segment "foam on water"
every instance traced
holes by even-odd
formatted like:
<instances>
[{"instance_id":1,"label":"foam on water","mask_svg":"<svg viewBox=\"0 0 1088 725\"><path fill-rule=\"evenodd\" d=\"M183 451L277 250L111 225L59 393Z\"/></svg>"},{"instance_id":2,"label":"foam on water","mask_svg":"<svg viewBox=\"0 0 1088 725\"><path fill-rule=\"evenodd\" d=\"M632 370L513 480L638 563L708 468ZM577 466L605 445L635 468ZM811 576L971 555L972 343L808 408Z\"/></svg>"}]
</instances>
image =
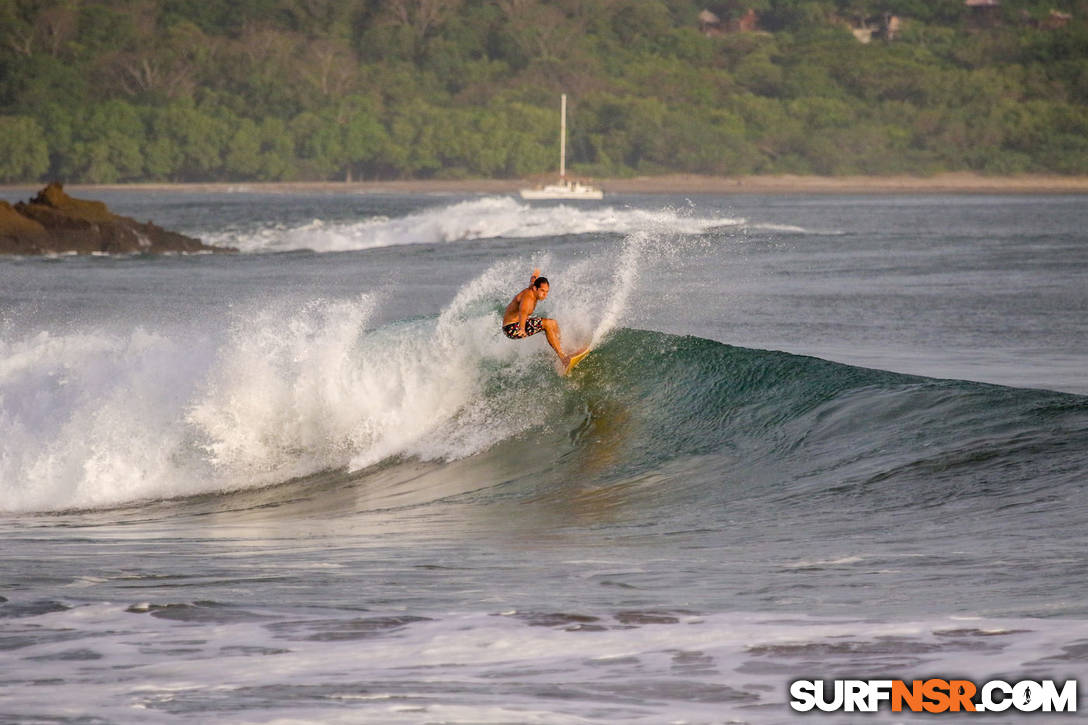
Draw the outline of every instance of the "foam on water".
<instances>
[{"instance_id":1,"label":"foam on water","mask_svg":"<svg viewBox=\"0 0 1088 725\"><path fill-rule=\"evenodd\" d=\"M42 333L27 339L0 343L0 356L6 361L0 368L0 509L15 511L100 506L150 495L177 495L191 492L191 481L177 473L179 463L174 454L184 447L184 428L178 424L179 415L202 373L208 357L197 340L188 345L138 327L124 334L92 330L67 334Z\"/></svg>"},{"instance_id":2,"label":"foam on water","mask_svg":"<svg viewBox=\"0 0 1088 725\"><path fill-rule=\"evenodd\" d=\"M511 294L525 285L532 265L545 267L561 278L564 292L538 310L564 320L564 343L569 350L597 341L617 325L653 236L640 233L628 236L616 258L584 260L564 268L547 257L497 263L464 285L436 318L410 320L377 327L371 323L381 296L367 293L352 299L315 299L303 305L278 298L235 306L230 329L81 329L0 341L0 510L25 511L104 507L135 501L256 487L330 470L358 470L397 455L449 461L469 456L523 431L530 422L518 412L531 402L525 386L511 382L528 376L531 368L555 361L542 336L514 345L498 333L501 311ZM512 391L501 401L485 394L486 386L502 384ZM531 374L538 380L547 368Z\"/></svg>"},{"instance_id":3,"label":"foam on water","mask_svg":"<svg viewBox=\"0 0 1088 725\"><path fill-rule=\"evenodd\" d=\"M21 648L19 670L8 672L2 712L44 719L89 711L111 720L267 722L269 707L284 721L380 722L720 722L779 723L790 719L788 683L797 678L827 679L875 676L909 679L970 673L973 680L1066 679L1077 675L1067 643L1088 637L1085 621L954 617L883 621L742 612L703 614L676 611L556 612L487 611L429 616L227 607L211 604L100 603L44 612L13 621L10 630L34 628L36 642ZM65 682L45 699L36 682L46 678ZM902 714L894 720L924 721L928 717ZM885 722L891 712L867 716Z\"/></svg>"},{"instance_id":4,"label":"foam on water","mask_svg":"<svg viewBox=\"0 0 1088 725\"><path fill-rule=\"evenodd\" d=\"M486 197L440 207L430 208L398 218L375 217L354 221L330 222L318 219L293 227L280 224L251 227L237 227L204 235L210 243L236 247L246 252L277 252L305 249L320 252L346 251L405 244L437 244L469 240L502 238L527 238L600 233L627 234L641 230L667 228L676 233L697 234L713 228L741 227L746 223L744 219L727 217L699 217L674 209L650 210L609 206L581 206L575 205L533 206L508 197Z\"/></svg>"},{"instance_id":5,"label":"foam on water","mask_svg":"<svg viewBox=\"0 0 1088 725\"><path fill-rule=\"evenodd\" d=\"M352 301L318 300L298 311L275 304L241 314L225 338L173 339L164 333L90 331L67 335L46 334L4 345L5 363L0 370L2 454L0 458L0 509L12 511L99 507L145 498L160 498L265 485L327 469L363 467L398 453L411 453L412 444L447 422L477 395L481 359L503 357L485 317L456 322L457 331L436 332L434 320L406 323L379 330L367 326L375 301L365 296ZM487 439L461 447L469 453Z\"/></svg>"}]
</instances>

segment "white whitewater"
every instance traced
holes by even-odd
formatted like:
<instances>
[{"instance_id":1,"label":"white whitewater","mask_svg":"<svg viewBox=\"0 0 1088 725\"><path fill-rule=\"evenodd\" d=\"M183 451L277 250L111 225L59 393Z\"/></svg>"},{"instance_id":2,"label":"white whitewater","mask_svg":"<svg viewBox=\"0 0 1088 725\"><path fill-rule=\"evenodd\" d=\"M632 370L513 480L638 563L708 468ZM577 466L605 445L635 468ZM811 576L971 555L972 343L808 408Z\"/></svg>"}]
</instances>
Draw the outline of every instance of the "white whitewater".
<instances>
[{"instance_id":1,"label":"white whitewater","mask_svg":"<svg viewBox=\"0 0 1088 725\"><path fill-rule=\"evenodd\" d=\"M399 245L436 244L503 238L521 239L608 233L624 235L648 228L667 229L678 233L697 234L716 228L743 228L747 222L742 218L715 216L699 217L677 209L652 210L614 206L584 208L568 205L533 206L509 197L484 197L442 206L436 206L398 218L375 217L353 221L332 222L318 219L292 227L268 224L232 228L202 236L210 243L234 246L245 252L281 252L303 250L319 252L341 252Z\"/></svg>"},{"instance_id":2,"label":"white whitewater","mask_svg":"<svg viewBox=\"0 0 1088 725\"><path fill-rule=\"evenodd\" d=\"M501 308L537 265L554 276L558 293L541 305L540 312L560 319L568 348L598 342L621 322L640 268L665 238L641 231L618 242L618 252L561 265L547 255L495 263L464 285L437 316L376 326L372 323L382 295L370 292L351 299L314 299L304 304L286 300L238 305L229 327L99 329L42 333L0 344L0 511L42 511L109 507L137 501L258 487L330 470L358 470L398 455L428 460L453 460L470 456L521 432L528 423L508 405L499 405L482 394L491 369L517 376L554 358L542 337L513 344L499 333Z\"/></svg>"}]
</instances>

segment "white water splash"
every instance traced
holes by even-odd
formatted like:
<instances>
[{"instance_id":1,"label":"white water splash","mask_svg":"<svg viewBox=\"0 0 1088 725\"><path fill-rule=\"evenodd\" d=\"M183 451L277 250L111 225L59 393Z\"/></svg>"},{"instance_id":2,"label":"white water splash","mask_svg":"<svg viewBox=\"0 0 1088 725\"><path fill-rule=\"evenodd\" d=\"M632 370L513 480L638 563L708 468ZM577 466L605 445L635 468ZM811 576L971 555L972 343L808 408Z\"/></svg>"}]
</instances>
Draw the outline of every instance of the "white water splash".
<instances>
[{"instance_id":1,"label":"white water splash","mask_svg":"<svg viewBox=\"0 0 1088 725\"><path fill-rule=\"evenodd\" d=\"M0 343L0 419L0 510L14 511L83 508L110 505L138 498L180 495L196 492L201 476L190 471L180 475L176 453L186 448L184 427L178 424L179 414L205 369L209 358L197 340L184 345L163 335L137 328L126 334L92 331L58 335L43 333L25 340Z\"/></svg>"},{"instance_id":2,"label":"white water splash","mask_svg":"<svg viewBox=\"0 0 1088 725\"><path fill-rule=\"evenodd\" d=\"M514 264L500 263L466 284L438 317L371 327L378 299L370 294L347 300L314 300L302 307L283 299L235 310L235 322L228 331L109 332L91 329L68 335L41 334L12 342L0 342L0 511L34 511L108 507L136 501L257 487L329 470L363 468L398 454L434 460L467 457L523 430L527 423L507 401L498 402L482 394L490 370L517 377L529 366L538 365L547 348L534 343L516 346L499 333L499 301L515 284Z\"/></svg>"},{"instance_id":3,"label":"white water splash","mask_svg":"<svg viewBox=\"0 0 1088 725\"><path fill-rule=\"evenodd\" d=\"M553 294L536 312L559 320L566 349L599 343L623 322L641 270L670 246L668 235L638 232L628 235L616 251L572 262L556 262L548 254L502 260L464 284L436 317L372 326L380 296L373 294L337 300L266 299L233 309L230 328L108 331L91 328L68 334L42 334L0 344L0 510L17 511L107 507L137 501L264 486L329 470L358 470L397 455L451 461L473 455L526 430L533 422L523 411L546 402L546 386L517 384L549 374L543 361L556 362L542 334L523 341L510 341L499 333L502 309L538 266L552 277ZM499 378L507 391L500 399L485 392Z\"/></svg>"},{"instance_id":4,"label":"white water splash","mask_svg":"<svg viewBox=\"0 0 1088 725\"><path fill-rule=\"evenodd\" d=\"M406 244L436 244L492 238L527 238L604 233L626 234L649 228L666 228L676 233L697 234L713 228L743 226L746 220L732 217L697 217L689 213L670 209L656 211L608 206L583 207L575 205L533 206L508 197L486 197L442 207L434 207L398 218L376 217L350 222L329 222L319 219L297 226L272 225L204 235L210 243L236 247L245 252L278 252L305 249L321 252L347 251Z\"/></svg>"}]
</instances>

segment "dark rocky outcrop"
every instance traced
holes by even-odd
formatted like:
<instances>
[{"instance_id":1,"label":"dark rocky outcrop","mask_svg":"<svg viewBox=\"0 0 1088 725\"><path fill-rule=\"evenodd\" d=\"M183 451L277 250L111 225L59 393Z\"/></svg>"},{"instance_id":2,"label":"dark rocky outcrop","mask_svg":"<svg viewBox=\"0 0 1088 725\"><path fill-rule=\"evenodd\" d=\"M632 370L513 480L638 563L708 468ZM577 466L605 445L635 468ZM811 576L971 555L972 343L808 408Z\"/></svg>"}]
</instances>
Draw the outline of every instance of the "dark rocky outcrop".
<instances>
[{"instance_id":1,"label":"dark rocky outcrop","mask_svg":"<svg viewBox=\"0 0 1088 725\"><path fill-rule=\"evenodd\" d=\"M102 253L116 254L147 253L233 252L238 250L206 245L199 240L161 228L150 222L144 223L111 213L103 202L75 199L67 195L59 183L48 184L33 200L12 205L0 201L0 253L33 255L38 254L77 253L81 254Z\"/></svg>"}]
</instances>

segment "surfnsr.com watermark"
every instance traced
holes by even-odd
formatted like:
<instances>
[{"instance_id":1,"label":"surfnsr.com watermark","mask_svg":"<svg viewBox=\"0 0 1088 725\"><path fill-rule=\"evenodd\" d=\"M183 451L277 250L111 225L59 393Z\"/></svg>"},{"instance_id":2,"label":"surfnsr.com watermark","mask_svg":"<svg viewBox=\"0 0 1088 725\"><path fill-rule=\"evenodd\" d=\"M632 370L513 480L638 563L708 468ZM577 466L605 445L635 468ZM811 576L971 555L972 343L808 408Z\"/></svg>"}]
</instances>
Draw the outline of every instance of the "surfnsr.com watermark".
<instances>
[{"instance_id":1,"label":"surfnsr.com watermark","mask_svg":"<svg viewBox=\"0 0 1088 725\"><path fill-rule=\"evenodd\" d=\"M931 678L926 680L799 680L792 682L789 689L791 709L801 712L816 710L827 712L877 712L886 702L893 712L907 711L933 713L958 712L1002 712L1012 710L1023 712L1077 712L1077 680L1069 680L1059 683L1053 680L1007 682L995 679L979 685L968 680Z\"/></svg>"}]
</instances>

